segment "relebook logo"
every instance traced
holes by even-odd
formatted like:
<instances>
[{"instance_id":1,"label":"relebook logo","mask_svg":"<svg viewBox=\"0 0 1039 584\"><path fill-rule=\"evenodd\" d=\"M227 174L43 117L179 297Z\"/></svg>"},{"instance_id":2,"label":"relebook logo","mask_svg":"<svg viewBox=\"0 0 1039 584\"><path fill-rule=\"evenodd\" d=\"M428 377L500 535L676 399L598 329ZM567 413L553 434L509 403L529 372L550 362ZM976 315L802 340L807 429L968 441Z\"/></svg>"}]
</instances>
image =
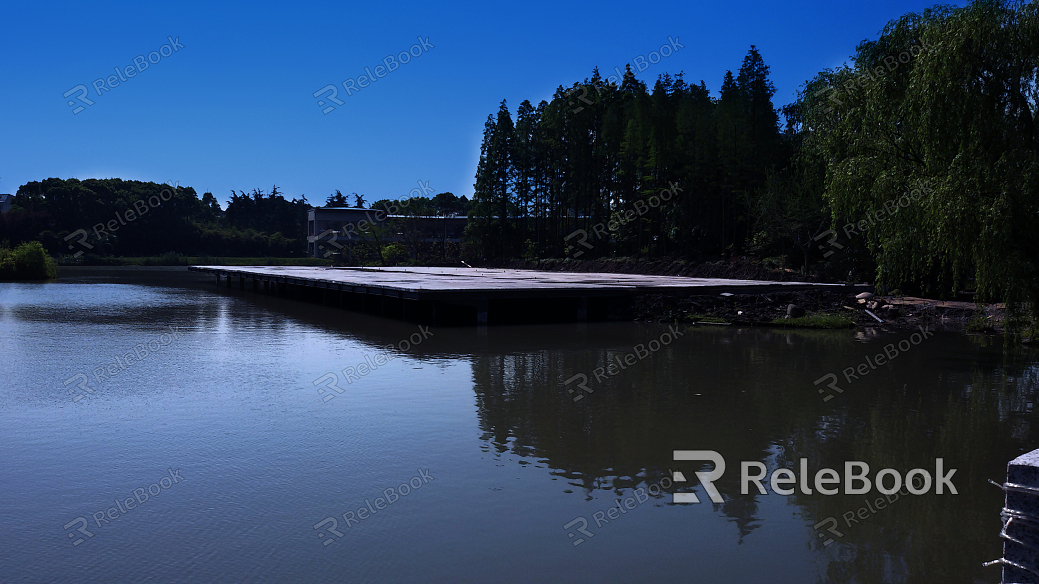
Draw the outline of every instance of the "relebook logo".
<instances>
[{"instance_id":1,"label":"relebook logo","mask_svg":"<svg viewBox=\"0 0 1039 584\"><path fill-rule=\"evenodd\" d=\"M936 458L934 475L924 468L911 469L903 475L900 471L890 468L881 469L871 476L869 463L859 461L845 461L843 474L832 468L819 469L812 474L809 469L808 459L802 457L799 461L799 473L787 468L774 469L768 478L772 493L788 496L798 491L806 496L817 492L823 495L866 495L875 488L881 495L891 495L901 490L904 484L907 491L914 495L923 495L930 491L933 483L935 494L959 494L951 480L957 469L945 470L944 458ZM713 503L723 503L724 499L713 484L723 476L726 466L724 459L718 452L709 450L697 451L674 450L674 461L689 461L696 460L714 462L714 471L695 473ZM758 461L741 461L740 493L744 495L749 494L751 485L762 495L769 494L762 481L768 474L766 465ZM694 493L673 493L673 503L701 503ZM676 483L686 481L681 472L675 471L674 478Z\"/></svg>"}]
</instances>

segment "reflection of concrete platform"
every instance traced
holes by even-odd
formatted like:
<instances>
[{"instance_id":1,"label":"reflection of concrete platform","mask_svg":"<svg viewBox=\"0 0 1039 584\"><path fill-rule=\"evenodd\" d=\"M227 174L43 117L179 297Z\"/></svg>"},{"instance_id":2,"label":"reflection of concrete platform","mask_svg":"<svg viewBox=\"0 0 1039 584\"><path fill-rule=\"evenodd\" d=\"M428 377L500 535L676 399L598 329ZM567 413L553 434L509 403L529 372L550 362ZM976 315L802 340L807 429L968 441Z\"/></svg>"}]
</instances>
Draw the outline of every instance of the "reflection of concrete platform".
<instances>
[{"instance_id":1,"label":"reflection of concrete platform","mask_svg":"<svg viewBox=\"0 0 1039 584\"><path fill-rule=\"evenodd\" d=\"M817 289L828 289L844 292L857 292L869 289L867 285L854 285L695 278L628 274L545 272L526 270L420 267L364 268L278 267L190 266L189 270L215 274L218 281L225 277L230 287L236 279L242 289L249 280L254 289L260 288L279 295L314 297L313 292L318 292L327 303L329 292L340 295L339 304L347 304L343 295L358 296L363 310L367 300L383 302L388 299L401 304L401 316L419 316L408 308L423 308L422 313L431 312L435 321L437 313L455 312L448 307L468 307L478 323L508 320L489 316L490 310L502 317L501 309L535 308L541 320L603 319L622 302L638 294L661 293L680 295L750 294ZM546 318L548 312L560 312L559 317ZM552 301L552 306L537 306Z\"/></svg>"}]
</instances>

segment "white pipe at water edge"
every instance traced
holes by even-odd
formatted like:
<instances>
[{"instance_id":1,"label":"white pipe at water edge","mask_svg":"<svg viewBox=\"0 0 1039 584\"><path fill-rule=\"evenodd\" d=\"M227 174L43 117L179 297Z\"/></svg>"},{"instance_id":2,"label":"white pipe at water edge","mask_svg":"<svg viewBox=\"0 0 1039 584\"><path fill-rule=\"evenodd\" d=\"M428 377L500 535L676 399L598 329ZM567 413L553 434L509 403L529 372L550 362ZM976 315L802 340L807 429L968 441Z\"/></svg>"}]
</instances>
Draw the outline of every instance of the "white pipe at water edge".
<instances>
[{"instance_id":1,"label":"white pipe at water edge","mask_svg":"<svg viewBox=\"0 0 1039 584\"><path fill-rule=\"evenodd\" d=\"M875 319L880 323L884 323L884 321L878 317L868 309L865 309L865 312Z\"/></svg>"}]
</instances>

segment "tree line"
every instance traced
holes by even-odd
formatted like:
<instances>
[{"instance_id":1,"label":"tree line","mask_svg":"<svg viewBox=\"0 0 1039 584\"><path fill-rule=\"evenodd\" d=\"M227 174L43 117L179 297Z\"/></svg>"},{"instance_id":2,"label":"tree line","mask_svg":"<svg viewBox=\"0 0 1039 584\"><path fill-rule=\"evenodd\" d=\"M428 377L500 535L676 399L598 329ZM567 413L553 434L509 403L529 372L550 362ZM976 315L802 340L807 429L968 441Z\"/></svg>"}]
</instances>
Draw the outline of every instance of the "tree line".
<instances>
[{"instance_id":1,"label":"tree line","mask_svg":"<svg viewBox=\"0 0 1039 584\"><path fill-rule=\"evenodd\" d=\"M187 256L300 257L306 256L307 212L312 206L304 197L287 199L276 185L268 192L256 188L250 193L234 190L225 210L209 191L199 197L192 187L116 179L51 179L30 182L18 188L11 211L0 215L0 242L17 245L38 240L50 255L72 261L82 258L113 256L141 257L173 253ZM447 255L456 260L460 252L457 245L430 249L420 241L437 236L434 223L416 221L418 217L463 217L472 209L470 200L448 192L429 197L412 197L403 201L374 200L369 208L380 209L395 203L403 217L395 219L373 234L375 241L388 230L405 231L412 237L405 238L404 245L387 251L379 244L371 254L358 254L358 261L446 261ZM365 196L354 193L351 201L338 190L326 199L325 207L366 206Z\"/></svg>"},{"instance_id":2,"label":"tree line","mask_svg":"<svg viewBox=\"0 0 1039 584\"><path fill-rule=\"evenodd\" d=\"M444 217L467 216L472 208L472 202L464 195L460 197L450 192L442 192L431 197L419 196L414 196L398 200L383 199L372 202L368 208L373 209L381 209L393 207L399 208L400 213L415 216ZM324 207L342 207L365 208L366 202L365 196L354 193L350 196L343 195L341 191L337 190L334 194L327 197Z\"/></svg>"},{"instance_id":3,"label":"tree line","mask_svg":"<svg viewBox=\"0 0 1039 584\"><path fill-rule=\"evenodd\" d=\"M550 101L520 103L514 118L505 100L486 121L472 200L446 193L406 200L410 226L426 225L416 217L469 216L462 246L394 251L399 261L497 261L515 258L668 257L696 262L749 256L775 267L792 268L836 280L865 280L912 293L946 295L976 290L978 298L1039 306L1039 162L1039 17L1035 3L1012 0L977 0L961 8L938 6L891 21L876 38L859 43L849 66L822 71L803 85L795 101L777 110L769 70L759 50L752 45L737 72L725 72L716 98L703 81L688 84L682 74L662 74L650 88L628 68L617 82L604 80L596 69L584 81L557 89ZM19 243L38 240L51 255L153 255L173 251L187 255L305 256L307 197L286 199L279 190L234 192L225 211L210 192L199 197L193 188L115 179L50 179L20 186L11 211L0 216L0 242ZM324 202L328 206L365 206L365 196L337 191ZM368 257L386 261L381 247Z\"/></svg>"},{"instance_id":4,"label":"tree line","mask_svg":"<svg viewBox=\"0 0 1039 584\"><path fill-rule=\"evenodd\" d=\"M978 0L962 8L939 6L889 22L877 39L858 44L850 66L823 71L804 84L794 102L777 110L772 101L775 91L761 52L752 45L737 73L725 72L717 98L711 96L704 82L688 84L681 74L660 76L650 89L628 69L618 83L604 82L598 71L536 105L523 100L513 118L505 100L485 124L468 235L478 258L549 257L665 256L700 261L748 255L838 279L865 279L909 291L946 295L975 289L982 298L1021 303L1039 299L1039 165L1037 72L1039 68L1039 19L1035 3L1000 0Z\"/></svg>"},{"instance_id":5,"label":"tree line","mask_svg":"<svg viewBox=\"0 0 1039 584\"><path fill-rule=\"evenodd\" d=\"M747 215L767 183L769 172L789 159L789 145L779 132L778 115L771 101L775 91L759 51L752 46L737 75L726 72L718 99L712 98L704 82L689 85L681 75L661 74L650 92L627 66L619 84L605 82L596 69L589 78L566 89L560 86L550 102L521 102L514 123L506 102L486 120L469 233L484 258L511 257L532 251L538 257L567 256L569 236L579 229L589 232L600 223L609 229L599 230L593 251L585 252L589 257L615 255L672 255L701 259L744 252L756 226ZM647 205L663 193L677 194L665 203Z\"/></svg>"},{"instance_id":6,"label":"tree line","mask_svg":"<svg viewBox=\"0 0 1039 584\"><path fill-rule=\"evenodd\" d=\"M185 255L254 256L302 256L305 250L306 198L286 200L276 186L268 194L256 188L252 193L234 192L225 211L209 191L199 198L194 188L118 179L50 179L23 184L15 194L12 209L0 216L0 240L15 243L39 240L49 254L56 256L148 256L173 252Z\"/></svg>"}]
</instances>

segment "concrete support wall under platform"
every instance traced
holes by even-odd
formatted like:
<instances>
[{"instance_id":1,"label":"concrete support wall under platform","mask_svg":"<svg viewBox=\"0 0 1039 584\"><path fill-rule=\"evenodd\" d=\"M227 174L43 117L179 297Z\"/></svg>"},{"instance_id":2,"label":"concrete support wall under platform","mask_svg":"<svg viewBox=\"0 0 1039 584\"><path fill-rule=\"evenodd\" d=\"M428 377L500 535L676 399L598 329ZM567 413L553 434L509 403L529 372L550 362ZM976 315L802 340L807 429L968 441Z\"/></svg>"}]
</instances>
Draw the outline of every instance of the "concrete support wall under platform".
<instances>
[{"instance_id":1,"label":"concrete support wall under platform","mask_svg":"<svg viewBox=\"0 0 1039 584\"><path fill-rule=\"evenodd\" d=\"M1006 483L1002 487L1006 493L1005 505L1001 514L1004 526L999 534L1004 540L1003 558L985 565L990 565L999 563L1003 565L1002 584L1039 584L1039 450L1034 450L1011 461L1008 466Z\"/></svg>"},{"instance_id":2,"label":"concrete support wall under platform","mask_svg":"<svg viewBox=\"0 0 1039 584\"><path fill-rule=\"evenodd\" d=\"M262 289L272 296L343 306L389 317L435 324L487 325L600 320L628 320L637 294L654 293L671 295L753 293L823 289L857 293L871 287L864 285L855 285L712 279L626 274L571 273L471 268L400 267L378 268L335 268L284 266L190 266L189 270L215 274L218 287L225 276L227 288L233 288L233 278L238 278L239 289L244 289L246 280L252 280L253 290Z\"/></svg>"}]
</instances>

